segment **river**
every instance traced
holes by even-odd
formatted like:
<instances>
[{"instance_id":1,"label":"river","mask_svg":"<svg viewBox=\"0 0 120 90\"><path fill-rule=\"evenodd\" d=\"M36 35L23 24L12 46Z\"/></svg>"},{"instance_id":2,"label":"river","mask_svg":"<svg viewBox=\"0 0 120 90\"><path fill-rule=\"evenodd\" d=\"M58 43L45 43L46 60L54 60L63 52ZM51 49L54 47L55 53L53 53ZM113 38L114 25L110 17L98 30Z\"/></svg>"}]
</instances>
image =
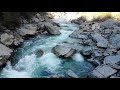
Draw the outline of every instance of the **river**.
<instances>
[{"instance_id":1,"label":"river","mask_svg":"<svg viewBox=\"0 0 120 90\"><path fill-rule=\"evenodd\" d=\"M14 63L16 64L12 65L11 66L11 62L8 62L6 67L2 70L0 74L0 78L49 78L54 75L58 75L65 78L69 78L70 77L65 74L65 71L69 70L69 69L73 71L81 78L85 78L89 72L93 70L93 65L86 61L82 55L78 52L69 60L64 60L63 58L59 58L52 53L51 54L51 49L56 45L60 44L67 41L68 42L73 43L76 41L68 36L75 30L79 28L78 27L76 24L71 23L63 18L59 17L61 18L54 19L54 21L60 24L61 30L60 29L61 35L54 36L46 35L40 35L34 38L27 40L23 43L21 47L20 47L16 50L11 58L11 61L15 61ZM38 58L35 54L34 51L39 49L41 49L44 51L44 55L43 56Z\"/></svg>"}]
</instances>

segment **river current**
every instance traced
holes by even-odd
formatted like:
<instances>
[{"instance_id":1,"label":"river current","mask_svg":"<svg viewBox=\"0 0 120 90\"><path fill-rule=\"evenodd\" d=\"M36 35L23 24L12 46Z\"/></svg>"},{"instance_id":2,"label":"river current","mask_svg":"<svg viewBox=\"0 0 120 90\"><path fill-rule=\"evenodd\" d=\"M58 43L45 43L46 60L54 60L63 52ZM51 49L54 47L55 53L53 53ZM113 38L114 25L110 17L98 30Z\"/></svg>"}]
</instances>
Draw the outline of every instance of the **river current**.
<instances>
[{"instance_id":1,"label":"river current","mask_svg":"<svg viewBox=\"0 0 120 90\"><path fill-rule=\"evenodd\" d=\"M54 21L60 24L61 30L60 28L61 35L54 36L46 35L40 35L36 37L29 40L26 40L22 45L22 46L17 49L14 53L11 58L11 60L14 65L11 64L11 62L8 62L6 67L2 70L0 74L0 78L49 78L54 75L58 75L64 78L70 78L64 73L68 70L71 70L75 72L80 78L85 78L89 72L93 69L93 65L86 61L80 53L78 52L68 60L62 59L64 58L59 58L52 53L51 54L51 49L56 45L60 44L67 41L68 42L73 43L76 41L68 36L73 32L73 31L78 29L78 26L75 24L71 23L63 18L57 18L59 19L54 19ZM34 52L36 52L34 51L40 49L41 49L45 52L44 53L42 57L36 57L36 56Z\"/></svg>"}]
</instances>

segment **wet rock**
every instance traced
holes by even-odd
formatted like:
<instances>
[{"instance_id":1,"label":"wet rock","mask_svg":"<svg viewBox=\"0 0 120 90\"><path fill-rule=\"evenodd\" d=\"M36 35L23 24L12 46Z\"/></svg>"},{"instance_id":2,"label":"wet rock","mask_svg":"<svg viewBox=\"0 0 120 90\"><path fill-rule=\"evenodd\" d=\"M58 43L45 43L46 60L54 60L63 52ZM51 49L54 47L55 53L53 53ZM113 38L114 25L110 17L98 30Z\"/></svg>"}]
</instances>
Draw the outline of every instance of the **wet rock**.
<instances>
[{"instance_id":1,"label":"wet rock","mask_svg":"<svg viewBox=\"0 0 120 90\"><path fill-rule=\"evenodd\" d=\"M61 34L58 27L56 26L52 26L54 25L49 22L47 22L43 25L45 25L45 28L49 34L53 35L57 35Z\"/></svg>"},{"instance_id":2,"label":"wet rock","mask_svg":"<svg viewBox=\"0 0 120 90\"><path fill-rule=\"evenodd\" d=\"M2 67L8 60L8 59L13 51L14 50L12 50L4 45L2 44L0 44L0 67Z\"/></svg>"},{"instance_id":3,"label":"wet rock","mask_svg":"<svg viewBox=\"0 0 120 90\"><path fill-rule=\"evenodd\" d=\"M73 56L71 55L75 54L76 50L70 47L69 47L62 45L55 45L57 46L53 47L52 51L56 56L61 57L67 58Z\"/></svg>"},{"instance_id":4,"label":"wet rock","mask_svg":"<svg viewBox=\"0 0 120 90\"><path fill-rule=\"evenodd\" d=\"M42 49L38 49L40 50L35 51L35 53L37 57L41 57L44 53Z\"/></svg>"},{"instance_id":5,"label":"wet rock","mask_svg":"<svg viewBox=\"0 0 120 90\"><path fill-rule=\"evenodd\" d=\"M117 49L119 49L120 47L120 34L117 34L113 36L111 42L112 46Z\"/></svg>"},{"instance_id":6,"label":"wet rock","mask_svg":"<svg viewBox=\"0 0 120 90\"><path fill-rule=\"evenodd\" d=\"M111 55L113 56L109 56L105 57L103 63L106 64L107 64L114 68L119 69L120 69L120 55Z\"/></svg>"},{"instance_id":7,"label":"wet rock","mask_svg":"<svg viewBox=\"0 0 120 90\"><path fill-rule=\"evenodd\" d=\"M89 76L89 77L94 78L107 78L116 73L118 71L114 69L107 65L101 65L97 67L96 67Z\"/></svg>"},{"instance_id":8,"label":"wet rock","mask_svg":"<svg viewBox=\"0 0 120 90\"><path fill-rule=\"evenodd\" d=\"M72 70L68 70L67 72L66 70L66 74L73 78L79 78Z\"/></svg>"},{"instance_id":9,"label":"wet rock","mask_svg":"<svg viewBox=\"0 0 120 90\"><path fill-rule=\"evenodd\" d=\"M17 31L21 36L34 35L37 33L37 27L30 24L26 25L23 27L17 30Z\"/></svg>"},{"instance_id":10,"label":"wet rock","mask_svg":"<svg viewBox=\"0 0 120 90\"><path fill-rule=\"evenodd\" d=\"M97 44L98 47L107 48L108 44L108 41L103 37L102 37L100 33L94 33L96 34L91 34L91 38L98 43Z\"/></svg>"},{"instance_id":11,"label":"wet rock","mask_svg":"<svg viewBox=\"0 0 120 90\"><path fill-rule=\"evenodd\" d=\"M8 46L12 44L13 42L13 40L14 36L10 34L10 35L6 33L3 33L1 36L1 42L6 45Z\"/></svg>"}]
</instances>

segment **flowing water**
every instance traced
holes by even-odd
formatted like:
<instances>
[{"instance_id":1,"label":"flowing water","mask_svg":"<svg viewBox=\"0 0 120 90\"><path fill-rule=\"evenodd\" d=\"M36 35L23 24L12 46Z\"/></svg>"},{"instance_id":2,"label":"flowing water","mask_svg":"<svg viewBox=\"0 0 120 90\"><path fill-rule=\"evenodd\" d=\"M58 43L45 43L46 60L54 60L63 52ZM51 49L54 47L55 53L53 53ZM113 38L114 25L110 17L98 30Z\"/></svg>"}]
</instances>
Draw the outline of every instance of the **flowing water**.
<instances>
[{"instance_id":1,"label":"flowing water","mask_svg":"<svg viewBox=\"0 0 120 90\"><path fill-rule=\"evenodd\" d=\"M94 67L81 56L80 53L77 53L73 56L67 60L63 59L64 58L59 58L52 53L51 54L51 49L56 45L66 41L74 42L74 40L68 36L75 30L78 29L78 26L69 22L70 21L66 21L65 18L61 18L63 19L56 19L55 22L57 22L60 24L61 28L60 33L61 31L61 35L53 36L44 35L40 35L35 38L29 39L31 40L26 40L21 47L17 49L14 53L11 58L12 61L15 61L11 63L13 64L12 66L10 62L8 62L6 67L1 71L0 76L2 78L49 78L54 75L58 75L62 77L68 78L69 76L66 75L65 72L70 69L71 70L75 72L79 77L83 78L87 76L87 75ZM44 53L42 57L36 57L36 56L34 52L36 52L34 51L40 49L41 49L45 52Z\"/></svg>"}]
</instances>

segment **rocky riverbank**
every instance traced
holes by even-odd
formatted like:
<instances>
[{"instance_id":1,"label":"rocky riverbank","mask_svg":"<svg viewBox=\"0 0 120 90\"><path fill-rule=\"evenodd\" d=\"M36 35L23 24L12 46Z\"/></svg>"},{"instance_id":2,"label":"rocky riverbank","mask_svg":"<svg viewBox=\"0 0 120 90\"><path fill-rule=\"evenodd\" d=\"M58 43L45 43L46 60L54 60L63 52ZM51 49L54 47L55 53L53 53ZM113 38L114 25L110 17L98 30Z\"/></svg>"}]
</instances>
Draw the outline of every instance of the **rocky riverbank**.
<instances>
[{"instance_id":1,"label":"rocky riverbank","mask_svg":"<svg viewBox=\"0 0 120 90\"><path fill-rule=\"evenodd\" d=\"M14 31L13 29L13 26L10 27L8 27L4 25L1 24L0 41L0 68L3 68L6 64L7 60L8 62L11 55L17 47L18 47L23 43L21 42L25 42L23 41L30 38L27 37L37 36L36 35L45 33L51 35L57 35L61 33L59 31L60 27L59 29L59 24L53 22L47 14L43 13L37 13L37 14L30 18L28 19L30 19L29 22L27 20L26 23L24 18L23 22L24 21L23 23L21 23L20 27L14 26ZM11 23L13 24L12 20ZM6 13L8 14L7 11ZM10 21L9 19L8 21ZM12 27L12 29L10 28ZM14 24L15 26L15 23Z\"/></svg>"},{"instance_id":2,"label":"rocky riverbank","mask_svg":"<svg viewBox=\"0 0 120 90\"><path fill-rule=\"evenodd\" d=\"M75 20L70 21L73 23L78 24L79 28L78 30L72 31L74 32L68 36L71 37L69 38L77 40L74 43L68 40L69 41L64 42L61 44L59 44L52 48L51 52L57 56L59 58L72 58L73 56L76 52L80 55L83 55L86 59L88 62L92 63L92 64L97 67L88 75L88 78L119 78L120 76L120 22L115 20L111 18L109 18L102 20L97 19L93 21L88 21L82 18L79 18ZM59 35L62 33L58 30L60 30L60 25L56 23L51 20L52 16L51 17L46 14L38 13L36 15L31 18L29 22L28 22L25 20L23 20L23 23L16 26L21 26L15 28L16 23L13 24L15 25L9 26L7 25L6 27L4 26L5 22L0 26L1 31L0 34L0 68L3 68L6 64L7 61L9 61L9 59L16 48L20 46L25 40L31 38L29 37L34 37L40 34L55 35ZM72 71L73 70L68 70L66 73L70 76L76 78L78 78L77 74ZM43 52L41 48L40 50L36 51L37 58L38 57L42 57L40 56L44 55L44 50ZM12 22L14 22L10 20L8 18L6 23L8 24ZM60 76L53 76L53 78L58 77Z\"/></svg>"},{"instance_id":3,"label":"rocky riverbank","mask_svg":"<svg viewBox=\"0 0 120 90\"><path fill-rule=\"evenodd\" d=\"M80 51L81 54L85 57L86 57L89 62L93 63L96 67L88 76L90 78L119 78L120 76L119 71L120 73L120 22L110 18L107 19L102 21L102 20L87 21L84 19L80 18L76 20L72 20L71 22L79 25L79 30L74 31L69 37L77 39L79 42L80 46L84 46L83 47Z\"/></svg>"}]
</instances>

